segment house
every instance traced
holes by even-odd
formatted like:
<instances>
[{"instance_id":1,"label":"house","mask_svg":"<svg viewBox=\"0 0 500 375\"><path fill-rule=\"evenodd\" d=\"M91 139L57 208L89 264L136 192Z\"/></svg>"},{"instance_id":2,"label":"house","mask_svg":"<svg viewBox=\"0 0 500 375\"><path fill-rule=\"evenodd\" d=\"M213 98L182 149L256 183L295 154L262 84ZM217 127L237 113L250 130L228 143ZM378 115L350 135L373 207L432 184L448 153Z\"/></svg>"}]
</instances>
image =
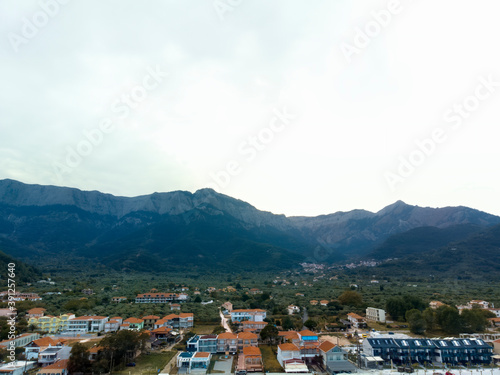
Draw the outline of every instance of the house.
<instances>
[{"instance_id":1,"label":"house","mask_svg":"<svg viewBox=\"0 0 500 375\"><path fill-rule=\"evenodd\" d=\"M327 306L329 302L328 300L321 300L320 303L321 306Z\"/></svg>"},{"instance_id":2,"label":"house","mask_svg":"<svg viewBox=\"0 0 500 375\"><path fill-rule=\"evenodd\" d=\"M248 321L242 321L240 324L242 328L243 331L249 332L260 333L260 331L269 323L265 322L261 321L261 322L252 321L246 320Z\"/></svg>"},{"instance_id":3,"label":"house","mask_svg":"<svg viewBox=\"0 0 500 375\"><path fill-rule=\"evenodd\" d=\"M494 348L494 352L496 357L497 362L500 361L500 339L493 341Z\"/></svg>"},{"instance_id":4,"label":"house","mask_svg":"<svg viewBox=\"0 0 500 375\"><path fill-rule=\"evenodd\" d=\"M299 335L297 331L279 331L278 334L281 339L281 342L285 343L288 342L295 343L293 344L299 345L300 343L300 339Z\"/></svg>"},{"instance_id":5,"label":"house","mask_svg":"<svg viewBox=\"0 0 500 375\"><path fill-rule=\"evenodd\" d=\"M264 370L261 351L258 347L253 347L245 347L238 357L237 371L256 372L263 372Z\"/></svg>"},{"instance_id":6,"label":"house","mask_svg":"<svg viewBox=\"0 0 500 375\"><path fill-rule=\"evenodd\" d=\"M372 321L385 323L386 321L386 314L385 310L371 307L366 308L366 319Z\"/></svg>"},{"instance_id":7,"label":"house","mask_svg":"<svg viewBox=\"0 0 500 375\"><path fill-rule=\"evenodd\" d=\"M93 295L94 293L93 289L84 289L80 292L86 295Z\"/></svg>"},{"instance_id":8,"label":"house","mask_svg":"<svg viewBox=\"0 0 500 375\"><path fill-rule=\"evenodd\" d=\"M208 293L216 292L216 288L214 287L208 287L207 290Z\"/></svg>"},{"instance_id":9,"label":"house","mask_svg":"<svg viewBox=\"0 0 500 375\"><path fill-rule=\"evenodd\" d=\"M223 304L222 303L222 308L227 311L230 312L233 310L233 305L232 303L228 301Z\"/></svg>"},{"instance_id":10,"label":"house","mask_svg":"<svg viewBox=\"0 0 500 375\"><path fill-rule=\"evenodd\" d=\"M311 300L310 303L312 305L318 305L318 301L316 300Z\"/></svg>"},{"instance_id":11,"label":"house","mask_svg":"<svg viewBox=\"0 0 500 375\"><path fill-rule=\"evenodd\" d=\"M188 340L187 345L187 352L202 352L217 353L217 335L202 335L204 336L195 335Z\"/></svg>"},{"instance_id":12,"label":"house","mask_svg":"<svg viewBox=\"0 0 500 375\"><path fill-rule=\"evenodd\" d=\"M150 331L150 336L152 340L151 346L156 346L166 342L168 343L172 343L176 341L177 336L173 333L172 329L165 327L161 327Z\"/></svg>"},{"instance_id":13,"label":"house","mask_svg":"<svg viewBox=\"0 0 500 375\"><path fill-rule=\"evenodd\" d=\"M147 315L149 316L145 316L141 319L144 321L144 328L149 329L154 328L155 323L159 320L160 320L160 318L159 316L151 315Z\"/></svg>"},{"instance_id":14,"label":"house","mask_svg":"<svg viewBox=\"0 0 500 375\"><path fill-rule=\"evenodd\" d=\"M50 365L55 363L60 360L66 360L70 358L71 347L63 345L62 347L49 347L41 351L38 356L38 364L42 366Z\"/></svg>"},{"instance_id":15,"label":"house","mask_svg":"<svg viewBox=\"0 0 500 375\"><path fill-rule=\"evenodd\" d=\"M285 370L286 372L286 361L293 360L300 360L302 359L299 347L296 345L292 343L286 343L278 345L277 359L280 364Z\"/></svg>"},{"instance_id":16,"label":"house","mask_svg":"<svg viewBox=\"0 0 500 375\"><path fill-rule=\"evenodd\" d=\"M366 327L366 322L364 318L359 315L355 313L350 313L346 316L348 317L348 321L351 323L354 328L362 328Z\"/></svg>"},{"instance_id":17,"label":"house","mask_svg":"<svg viewBox=\"0 0 500 375\"><path fill-rule=\"evenodd\" d=\"M99 332L104 331L104 324L108 321L108 317L100 316L84 316L71 319L69 321L67 332L77 332L81 333L92 332Z\"/></svg>"},{"instance_id":18,"label":"house","mask_svg":"<svg viewBox=\"0 0 500 375\"><path fill-rule=\"evenodd\" d=\"M15 361L10 363L2 364L0 366L0 372L1 374L10 375L22 375L27 371L32 369L36 367L36 362L30 361Z\"/></svg>"},{"instance_id":19,"label":"house","mask_svg":"<svg viewBox=\"0 0 500 375\"><path fill-rule=\"evenodd\" d=\"M295 296L302 297L304 297L304 294L302 293L296 293Z\"/></svg>"},{"instance_id":20,"label":"house","mask_svg":"<svg viewBox=\"0 0 500 375\"><path fill-rule=\"evenodd\" d=\"M51 337L44 337L35 340L31 342L24 347L26 352L24 352L26 360L38 360L39 354L43 351L48 348L61 348L64 346L64 342L61 340L54 339Z\"/></svg>"},{"instance_id":21,"label":"house","mask_svg":"<svg viewBox=\"0 0 500 375\"><path fill-rule=\"evenodd\" d=\"M26 318L36 318L43 317L45 313L46 309L44 308L33 308L29 310L28 310L26 314Z\"/></svg>"},{"instance_id":22,"label":"house","mask_svg":"<svg viewBox=\"0 0 500 375\"><path fill-rule=\"evenodd\" d=\"M323 364L325 368L328 372L332 374L337 373L349 373L356 372L356 368L348 359L348 354L340 346L336 345L329 341L323 341L319 346L319 352L322 358Z\"/></svg>"},{"instance_id":23,"label":"house","mask_svg":"<svg viewBox=\"0 0 500 375\"><path fill-rule=\"evenodd\" d=\"M177 366L179 369L179 373L190 373L194 369L207 369L211 359L211 353L203 352L181 352L177 357Z\"/></svg>"},{"instance_id":24,"label":"house","mask_svg":"<svg viewBox=\"0 0 500 375\"><path fill-rule=\"evenodd\" d=\"M263 321L266 317L266 311L261 309L238 309L240 310L235 310L231 311L231 321L234 322L241 322L247 320L259 322Z\"/></svg>"},{"instance_id":25,"label":"house","mask_svg":"<svg viewBox=\"0 0 500 375\"><path fill-rule=\"evenodd\" d=\"M440 301L432 301L429 303L429 307L432 309L438 309L440 307L446 305Z\"/></svg>"},{"instance_id":26,"label":"house","mask_svg":"<svg viewBox=\"0 0 500 375\"><path fill-rule=\"evenodd\" d=\"M302 359L311 358L315 357L315 356L319 355L319 348L318 350L319 344L318 335L310 330L305 330L298 332L298 334L300 341L298 346L300 350Z\"/></svg>"},{"instance_id":27,"label":"house","mask_svg":"<svg viewBox=\"0 0 500 375\"><path fill-rule=\"evenodd\" d=\"M256 288L251 288L253 289L250 289L248 293L254 295L259 294L263 294L263 291Z\"/></svg>"},{"instance_id":28,"label":"house","mask_svg":"<svg viewBox=\"0 0 500 375\"><path fill-rule=\"evenodd\" d=\"M121 297L112 297L112 298L111 302L115 303L119 303L127 301L127 298L123 296L119 296Z\"/></svg>"},{"instance_id":29,"label":"house","mask_svg":"<svg viewBox=\"0 0 500 375\"><path fill-rule=\"evenodd\" d=\"M258 346L258 335L254 333L250 332L242 332L238 334L238 351L241 352L245 347L254 346L254 347Z\"/></svg>"},{"instance_id":30,"label":"house","mask_svg":"<svg viewBox=\"0 0 500 375\"><path fill-rule=\"evenodd\" d=\"M104 331L105 333L114 332L118 331L123 323L123 321L121 317L114 317L116 318L112 318L107 322L105 323L104 327Z\"/></svg>"},{"instance_id":31,"label":"house","mask_svg":"<svg viewBox=\"0 0 500 375\"><path fill-rule=\"evenodd\" d=\"M129 329L138 331L143 329L144 327L144 320L138 318L132 317L125 320L124 323L128 323L129 325Z\"/></svg>"},{"instance_id":32,"label":"house","mask_svg":"<svg viewBox=\"0 0 500 375\"><path fill-rule=\"evenodd\" d=\"M181 308L181 305L179 304L170 304L170 307L171 311L178 310L182 309Z\"/></svg>"},{"instance_id":33,"label":"house","mask_svg":"<svg viewBox=\"0 0 500 375\"><path fill-rule=\"evenodd\" d=\"M222 353L236 353L238 349L238 335L230 332L224 332L226 333L222 333L217 336L217 352Z\"/></svg>"},{"instance_id":34,"label":"house","mask_svg":"<svg viewBox=\"0 0 500 375\"><path fill-rule=\"evenodd\" d=\"M1 341L0 344L0 348L10 348L12 343L15 348L23 347L30 343L31 342L40 338L40 334L38 333L26 333L18 336L13 339L9 339Z\"/></svg>"},{"instance_id":35,"label":"house","mask_svg":"<svg viewBox=\"0 0 500 375\"><path fill-rule=\"evenodd\" d=\"M487 310L493 313L498 318L500 318L500 308L488 308Z\"/></svg>"},{"instance_id":36,"label":"house","mask_svg":"<svg viewBox=\"0 0 500 375\"><path fill-rule=\"evenodd\" d=\"M299 313L300 312L300 308L297 306L293 305L289 305L287 308L287 311L289 315L291 315L295 313Z\"/></svg>"},{"instance_id":37,"label":"house","mask_svg":"<svg viewBox=\"0 0 500 375\"><path fill-rule=\"evenodd\" d=\"M482 309L488 309L489 307L489 302L482 300L471 300L467 305L470 309L474 308L476 306Z\"/></svg>"},{"instance_id":38,"label":"house","mask_svg":"<svg viewBox=\"0 0 500 375\"><path fill-rule=\"evenodd\" d=\"M103 347L98 346L94 346L89 349L88 348L89 356L89 360L92 361L96 361L100 352L103 350Z\"/></svg>"}]
</instances>

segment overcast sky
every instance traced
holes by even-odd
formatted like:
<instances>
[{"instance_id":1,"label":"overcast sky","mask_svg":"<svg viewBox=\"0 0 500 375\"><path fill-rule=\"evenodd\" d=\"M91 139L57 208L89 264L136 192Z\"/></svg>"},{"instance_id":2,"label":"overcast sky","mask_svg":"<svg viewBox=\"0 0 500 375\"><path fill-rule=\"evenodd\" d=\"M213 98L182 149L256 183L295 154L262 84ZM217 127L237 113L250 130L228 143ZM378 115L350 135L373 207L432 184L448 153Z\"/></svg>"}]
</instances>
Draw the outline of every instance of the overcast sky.
<instances>
[{"instance_id":1,"label":"overcast sky","mask_svg":"<svg viewBox=\"0 0 500 375\"><path fill-rule=\"evenodd\" d=\"M145 0L50 0L32 1L4 0L0 2L0 176L28 183L60 185L127 196L208 187L248 202L262 210L289 215L317 215L360 208L376 211L398 199L414 205L438 207L463 205L500 215L499 131L500 123L500 3L496 0L400 0L383 1L305 0Z\"/></svg>"}]
</instances>

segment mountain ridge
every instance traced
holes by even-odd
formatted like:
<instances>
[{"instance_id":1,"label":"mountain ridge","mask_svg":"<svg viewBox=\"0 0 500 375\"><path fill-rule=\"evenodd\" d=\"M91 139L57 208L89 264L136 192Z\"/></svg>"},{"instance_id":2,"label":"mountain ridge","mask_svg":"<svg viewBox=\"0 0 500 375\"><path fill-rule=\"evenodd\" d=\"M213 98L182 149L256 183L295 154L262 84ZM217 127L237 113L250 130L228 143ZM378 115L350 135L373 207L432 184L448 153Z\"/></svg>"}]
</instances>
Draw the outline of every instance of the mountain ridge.
<instances>
[{"instance_id":1,"label":"mountain ridge","mask_svg":"<svg viewBox=\"0 0 500 375\"><path fill-rule=\"evenodd\" d=\"M270 251L288 267L306 258L319 262L335 262L367 254L392 235L425 226L440 228L456 225L469 224L484 227L500 224L500 217L462 206L438 208L413 206L398 201L376 212L358 209L313 217L276 215L270 212L259 210L247 202L218 193L211 189L200 189L194 193L179 191L131 197L119 197L95 191L88 192L73 188L24 184L14 180L0 180L0 244L13 255L57 254L63 253L106 261L127 253L127 265L132 264L135 257L148 255L155 259L176 262L184 261L176 255L189 249L190 256L203 258L214 267L237 267L236 263L226 265L217 258L236 259L232 255L237 253L239 246L247 252L239 257L244 260L252 251L252 246L263 254ZM327 252L326 258L313 255ZM275 265L268 263L267 267L275 269ZM121 265L112 260L117 268ZM329 250L322 253L319 249Z\"/></svg>"}]
</instances>

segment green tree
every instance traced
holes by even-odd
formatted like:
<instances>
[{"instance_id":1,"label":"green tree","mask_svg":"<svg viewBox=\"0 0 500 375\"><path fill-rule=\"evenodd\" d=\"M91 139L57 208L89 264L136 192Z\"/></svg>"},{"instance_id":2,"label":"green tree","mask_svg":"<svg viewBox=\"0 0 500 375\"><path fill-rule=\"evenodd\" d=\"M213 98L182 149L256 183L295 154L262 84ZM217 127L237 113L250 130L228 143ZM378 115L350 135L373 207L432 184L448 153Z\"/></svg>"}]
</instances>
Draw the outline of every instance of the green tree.
<instances>
[{"instance_id":1,"label":"green tree","mask_svg":"<svg viewBox=\"0 0 500 375\"><path fill-rule=\"evenodd\" d=\"M425 322L426 330L427 332L431 332L435 329L436 319L436 315L434 310L430 308L426 308L422 313L422 316Z\"/></svg>"},{"instance_id":2,"label":"green tree","mask_svg":"<svg viewBox=\"0 0 500 375\"><path fill-rule=\"evenodd\" d=\"M488 321L484 313L479 309L474 309L474 308L470 310L464 309L460 316L461 320L462 318L463 330L467 333L483 332L488 325Z\"/></svg>"},{"instance_id":3,"label":"green tree","mask_svg":"<svg viewBox=\"0 0 500 375\"><path fill-rule=\"evenodd\" d=\"M309 319L304 322L304 327L305 325L308 329L313 330L317 327L318 323L314 320L313 319Z\"/></svg>"},{"instance_id":4,"label":"green tree","mask_svg":"<svg viewBox=\"0 0 500 375\"><path fill-rule=\"evenodd\" d=\"M440 325L442 330L449 334L458 334L462 329L462 320L457 309L449 306L440 306L436 311L436 322Z\"/></svg>"},{"instance_id":5,"label":"green tree","mask_svg":"<svg viewBox=\"0 0 500 375\"><path fill-rule=\"evenodd\" d=\"M353 306L359 306L362 304L363 300L361 294L355 291L349 290L345 290L338 298L338 299L342 305Z\"/></svg>"},{"instance_id":6,"label":"green tree","mask_svg":"<svg viewBox=\"0 0 500 375\"><path fill-rule=\"evenodd\" d=\"M269 324L264 327L260 333L260 336L263 341L265 341L269 342L274 345L276 342L279 336L279 332L276 326L272 325L273 324Z\"/></svg>"},{"instance_id":7,"label":"green tree","mask_svg":"<svg viewBox=\"0 0 500 375\"><path fill-rule=\"evenodd\" d=\"M405 318L408 323L411 332L417 334L423 334L426 328L425 321L420 310L416 309L411 309L413 310L408 310L405 314Z\"/></svg>"},{"instance_id":8,"label":"green tree","mask_svg":"<svg viewBox=\"0 0 500 375\"><path fill-rule=\"evenodd\" d=\"M91 364L89 358L89 353L85 346L77 342L73 347L71 351L70 357L68 363L68 373L85 373L89 372L91 368Z\"/></svg>"}]
</instances>

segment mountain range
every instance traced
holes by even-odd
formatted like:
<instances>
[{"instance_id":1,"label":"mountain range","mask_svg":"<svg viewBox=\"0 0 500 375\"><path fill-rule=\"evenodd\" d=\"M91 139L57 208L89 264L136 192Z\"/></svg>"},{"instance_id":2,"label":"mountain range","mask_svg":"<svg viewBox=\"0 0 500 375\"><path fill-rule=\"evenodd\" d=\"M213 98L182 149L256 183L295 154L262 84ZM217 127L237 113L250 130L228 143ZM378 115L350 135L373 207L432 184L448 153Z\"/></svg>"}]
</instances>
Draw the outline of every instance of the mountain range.
<instances>
[{"instance_id":1,"label":"mountain range","mask_svg":"<svg viewBox=\"0 0 500 375\"><path fill-rule=\"evenodd\" d=\"M241 271L265 271L295 268L300 262L337 262L370 257L379 259L412 255L444 246L450 242L463 240L500 223L500 217L466 207L429 208L409 205L399 201L375 213L363 210L356 210L312 217L288 217L258 210L248 203L216 192L210 189L201 189L194 193L178 191L133 197L120 197L93 191L83 191L73 188L24 184L19 181L0 179L0 251L29 262L60 270L84 262L120 270L154 271L159 272L175 269ZM408 235L401 240L408 248L397 248L398 235ZM415 237L423 240L415 244Z\"/></svg>"}]
</instances>

